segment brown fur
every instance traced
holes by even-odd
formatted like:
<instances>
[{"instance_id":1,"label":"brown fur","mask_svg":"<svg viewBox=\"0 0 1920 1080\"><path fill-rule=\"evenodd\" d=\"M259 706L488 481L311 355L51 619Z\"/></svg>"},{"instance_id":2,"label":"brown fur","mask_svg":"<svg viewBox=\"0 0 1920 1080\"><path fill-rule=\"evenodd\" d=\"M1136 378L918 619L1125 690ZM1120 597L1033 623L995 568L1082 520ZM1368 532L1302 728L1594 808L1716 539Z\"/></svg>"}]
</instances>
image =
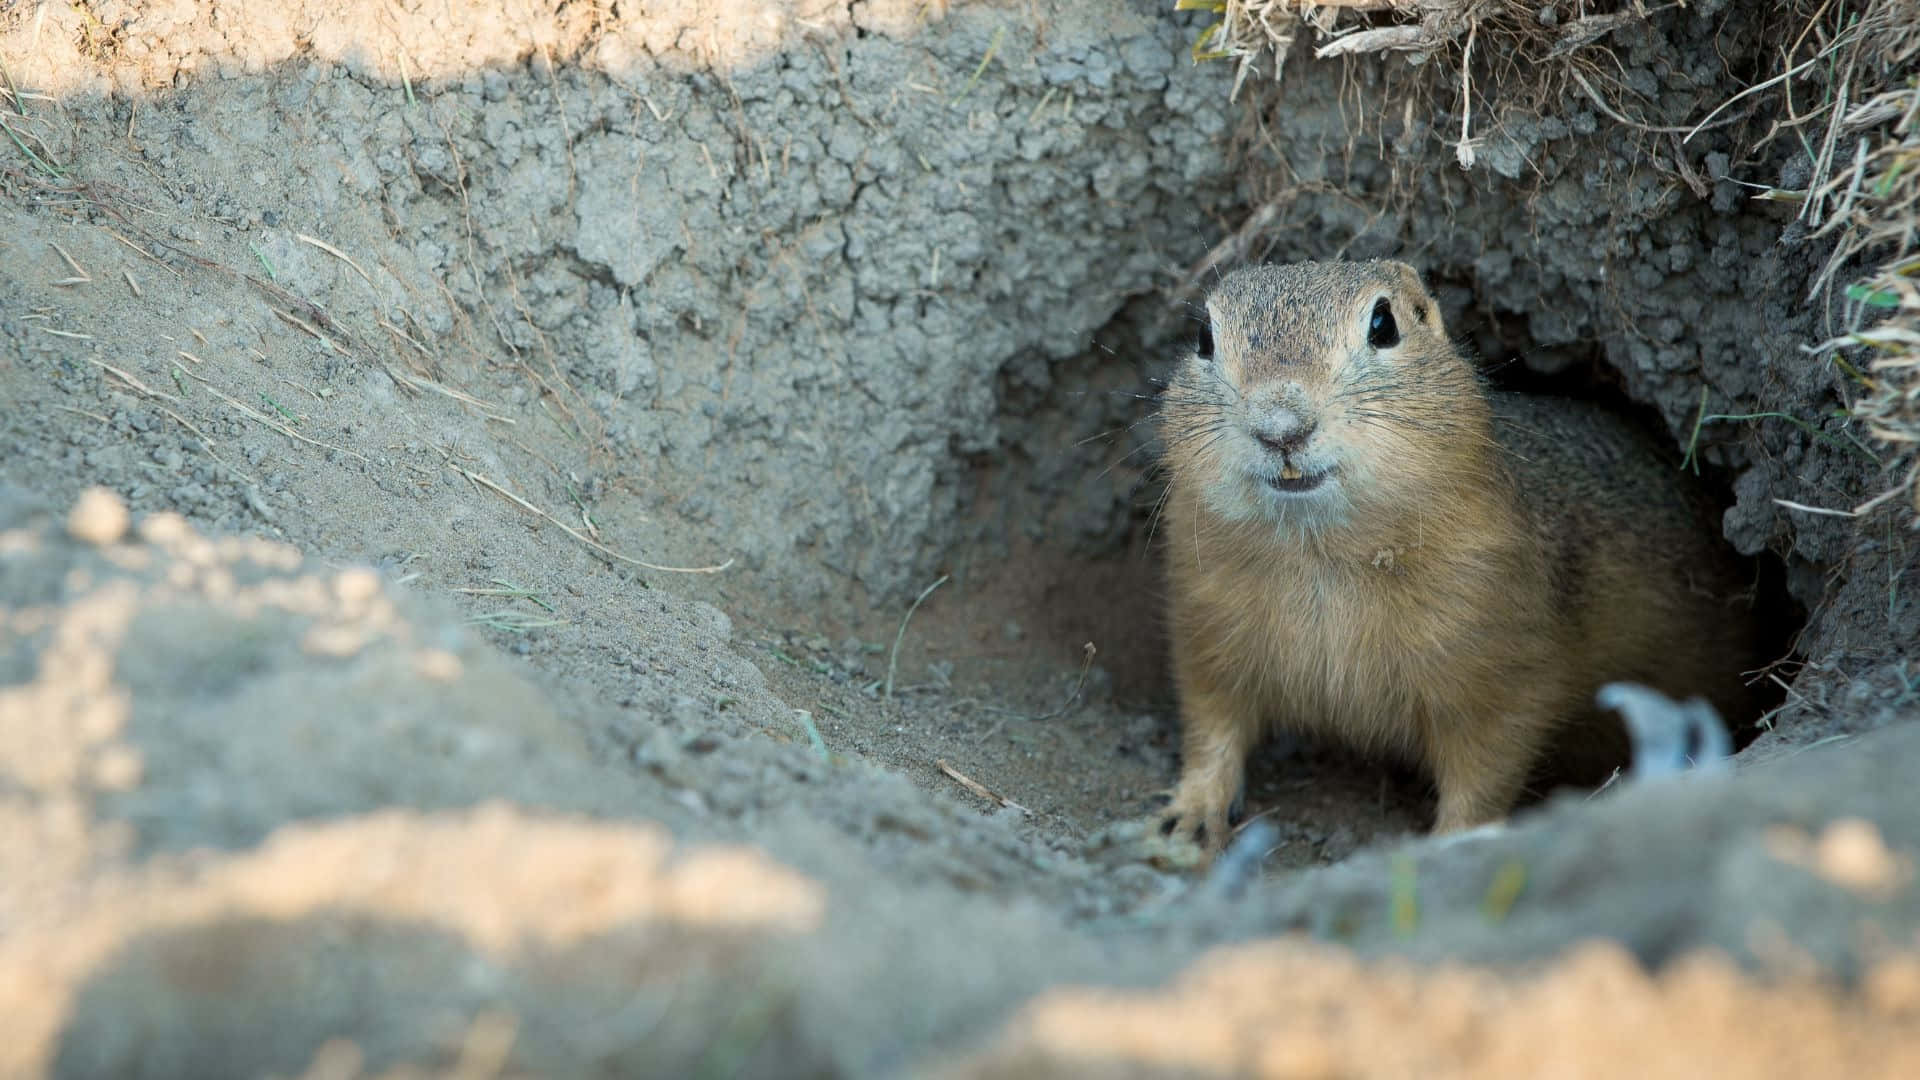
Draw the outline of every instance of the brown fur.
<instances>
[{"instance_id":1,"label":"brown fur","mask_svg":"<svg viewBox=\"0 0 1920 1080\"><path fill-rule=\"evenodd\" d=\"M1502 819L1543 765L1593 780L1624 759L1627 746L1617 721L1596 711L1592 696L1604 681L1637 680L1676 696L1705 695L1731 720L1748 719L1739 672L1752 661L1749 615L1716 524L1649 442L1616 419L1575 401L1490 394L1447 337L1437 308L1411 268L1394 262L1262 266L1228 274L1209 299L1214 357L1189 356L1161 406L1171 481L1162 529L1168 543L1173 657L1184 729L1182 777L1162 827L1216 850L1224 841L1249 750L1274 725L1416 760L1431 772L1438 790L1437 832ZM1377 350L1367 343L1375 302L1385 297L1401 341ZM1306 496L1276 493L1283 471L1330 478Z\"/></svg>"}]
</instances>

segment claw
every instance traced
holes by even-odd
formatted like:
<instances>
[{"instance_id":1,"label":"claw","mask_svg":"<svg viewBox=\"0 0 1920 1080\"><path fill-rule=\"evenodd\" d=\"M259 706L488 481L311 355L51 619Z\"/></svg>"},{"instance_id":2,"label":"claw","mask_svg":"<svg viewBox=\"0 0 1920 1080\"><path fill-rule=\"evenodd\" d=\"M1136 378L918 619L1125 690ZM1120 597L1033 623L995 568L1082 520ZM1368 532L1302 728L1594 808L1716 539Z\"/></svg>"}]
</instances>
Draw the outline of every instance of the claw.
<instances>
[{"instance_id":1,"label":"claw","mask_svg":"<svg viewBox=\"0 0 1920 1080\"><path fill-rule=\"evenodd\" d=\"M1159 820L1157 832L1162 836L1191 843L1210 856L1217 853L1231 834L1225 813L1198 813L1173 809L1164 813Z\"/></svg>"}]
</instances>

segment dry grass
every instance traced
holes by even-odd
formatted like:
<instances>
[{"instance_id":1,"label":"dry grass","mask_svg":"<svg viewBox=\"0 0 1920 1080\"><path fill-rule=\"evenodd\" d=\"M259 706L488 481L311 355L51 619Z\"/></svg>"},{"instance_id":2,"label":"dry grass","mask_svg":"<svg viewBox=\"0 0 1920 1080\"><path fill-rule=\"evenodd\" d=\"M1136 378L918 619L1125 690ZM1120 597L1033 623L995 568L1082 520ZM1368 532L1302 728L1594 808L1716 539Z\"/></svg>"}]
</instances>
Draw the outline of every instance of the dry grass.
<instances>
[{"instance_id":1,"label":"dry grass","mask_svg":"<svg viewBox=\"0 0 1920 1080\"><path fill-rule=\"evenodd\" d=\"M1704 199L1712 189L1681 145L1690 134L1724 129L1740 147L1762 142L1765 87L1757 87L1700 119L1712 103L1648 90L1617 52L1619 32L1644 24L1674 7L1624 0L1545 5L1526 0L1176 0L1175 9L1206 13L1191 50L1196 60L1230 63L1236 69L1230 97L1238 97L1253 74L1273 81L1244 110L1239 142L1281 166L1255 181L1258 206L1241 227L1196 266L1175 293L1184 298L1215 265L1265 256L1261 248L1288 201L1310 192L1346 199L1376 221L1406 210L1419 193L1421 171L1394 157L1388 189L1375 199L1357 196L1323 180L1300 180L1285 163L1288 150L1272 141L1266 117L1286 105L1278 86L1288 56L1310 41L1316 58L1397 58L1364 77L1350 67L1346 86L1360 93L1349 114L1347 154L1371 140L1384 152L1389 139L1440 137L1463 169L1474 169L1488 146L1502 143L1514 122L1595 110L1631 138L1620 156L1666 174ZM1808 21L1787 10L1765 14L1760 40L1777 39L1783 26L1796 30ZM1798 0L1809 11L1820 0ZM1723 55L1731 78L1735 61Z\"/></svg>"},{"instance_id":2,"label":"dry grass","mask_svg":"<svg viewBox=\"0 0 1920 1080\"><path fill-rule=\"evenodd\" d=\"M1281 76L1288 53L1303 32L1314 35L1316 58L1390 52L1413 54L1418 59L1444 54L1456 55L1455 68L1467 72L1476 44L1508 59L1506 72L1518 76L1546 61L1566 61L1560 68L1575 75L1583 64L1575 55L1622 26L1646 20L1647 9L1632 0L1623 0L1615 11L1542 21L1539 3L1513 0L1175 0L1175 10L1199 10L1219 16L1196 37L1192 50L1195 59L1229 60L1237 67L1232 94L1236 96L1247 77L1271 65L1273 79ZM1599 98L1595 84L1609 78L1604 67L1592 64L1584 76L1588 92L1604 110L1612 108Z\"/></svg>"},{"instance_id":3,"label":"dry grass","mask_svg":"<svg viewBox=\"0 0 1920 1080\"><path fill-rule=\"evenodd\" d=\"M1876 439L1891 448L1897 480L1889 489L1854 510L1859 515L1902 494L1920 527L1920 363L1920 258L1915 241L1920 229L1920 0L1869 0L1863 5L1825 4L1806 35L1823 43L1814 54L1829 73L1826 100L1811 108L1822 114L1813 134L1802 135L1815 166L1802 193L1800 219L1818 237L1832 237L1833 250L1808 299L1819 299L1838 287L1845 323L1840 332L1813 350L1842 369L1855 387L1851 409ZM1789 82L1788 112L1795 110Z\"/></svg>"}]
</instances>

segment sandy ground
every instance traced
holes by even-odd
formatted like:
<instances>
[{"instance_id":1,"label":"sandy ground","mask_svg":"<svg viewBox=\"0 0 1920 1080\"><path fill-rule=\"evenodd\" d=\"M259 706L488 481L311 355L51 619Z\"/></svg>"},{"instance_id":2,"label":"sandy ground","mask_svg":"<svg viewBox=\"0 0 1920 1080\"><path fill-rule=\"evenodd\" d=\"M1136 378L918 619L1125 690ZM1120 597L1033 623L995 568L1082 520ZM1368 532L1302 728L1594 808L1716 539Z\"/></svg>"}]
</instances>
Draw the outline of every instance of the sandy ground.
<instances>
[{"instance_id":1,"label":"sandy ground","mask_svg":"<svg viewBox=\"0 0 1920 1080\"><path fill-rule=\"evenodd\" d=\"M461 1075L1617 1074L1906 1075L1920 1068L1915 705L1904 529L1789 513L1772 500L1850 506L1878 490L1856 447L1768 421L1701 423L1695 449L1783 629L1783 706L1734 773L1557 796L1497 835L1448 846L1421 840L1432 798L1419 776L1318 745L1272 745L1256 761L1249 807L1276 830L1245 880L1148 866L1117 839L1174 779L1176 731L1162 664L1142 399L1183 328L1167 292L1265 194L1247 175L1277 145L1296 184L1273 257L1400 250L1430 270L1452 321L1487 358L1612 395L1684 445L1706 388L1717 414L1824 413L1832 375L1793 366L1817 316L1795 302L1813 259L1780 245L1776 210L1614 178L1639 215L1597 215L1564 185L1619 148L1590 126L1513 123L1478 174L1416 170L1441 212L1380 217L1395 182L1343 135L1338 67L1310 67L1259 138L1238 137L1223 73L1186 61L1187 22L1145 1L1102 14L1077 6L751 3L640 15L599 5L289 5L274 13L186 0L0 11L12 131L0 193L0 1006L13 1020L0 1075L362 1076L406 1066ZM1677 14L1618 43L1631 63L1707 52L1701 26ZM1639 253L1631 289L1592 267L1611 243ZM1541 170L1521 181L1500 168L1504 145ZM1729 50L1763 32L1735 22L1717 40Z\"/></svg>"}]
</instances>

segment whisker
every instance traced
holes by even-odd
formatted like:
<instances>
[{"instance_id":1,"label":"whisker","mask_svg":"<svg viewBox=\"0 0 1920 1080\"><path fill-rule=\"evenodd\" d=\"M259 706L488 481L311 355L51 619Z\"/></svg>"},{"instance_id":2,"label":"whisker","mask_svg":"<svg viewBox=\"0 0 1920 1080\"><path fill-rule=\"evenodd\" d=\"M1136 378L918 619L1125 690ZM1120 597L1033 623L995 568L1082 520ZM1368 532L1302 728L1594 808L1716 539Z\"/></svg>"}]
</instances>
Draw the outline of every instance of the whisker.
<instances>
[{"instance_id":1,"label":"whisker","mask_svg":"<svg viewBox=\"0 0 1920 1080\"><path fill-rule=\"evenodd\" d=\"M1142 445L1127 453L1111 463L1093 478L1096 481L1103 479L1115 469L1131 458L1145 450L1149 449L1147 445Z\"/></svg>"},{"instance_id":2,"label":"whisker","mask_svg":"<svg viewBox=\"0 0 1920 1080\"><path fill-rule=\"evenodd\" d=\"M1149 525L1146 542L1150 550L1157 533L1158 526L1164 515L1165 508L1173 489L1173 484L1169 481L1163 488L1155 502L1149 517Z\"/></svg>"}]
</instances>

